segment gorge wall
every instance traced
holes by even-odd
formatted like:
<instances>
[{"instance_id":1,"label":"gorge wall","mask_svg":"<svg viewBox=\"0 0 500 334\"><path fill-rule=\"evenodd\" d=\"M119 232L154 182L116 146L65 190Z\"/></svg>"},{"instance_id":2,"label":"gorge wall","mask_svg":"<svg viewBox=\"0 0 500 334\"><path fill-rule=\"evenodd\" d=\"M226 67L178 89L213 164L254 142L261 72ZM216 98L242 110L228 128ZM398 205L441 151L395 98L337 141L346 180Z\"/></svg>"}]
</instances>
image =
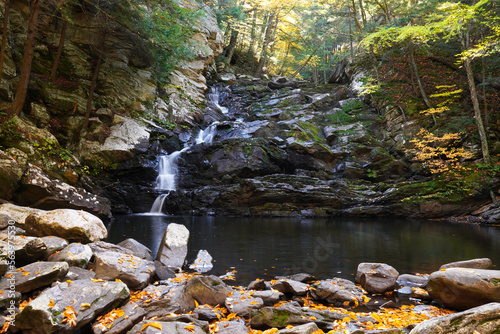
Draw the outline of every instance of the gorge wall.
<instances>
[{"instance_id":1,"label":"gorge wall","mask_svg":"<svg viewBox=\"0 0 500 334\"><path fill-rule=\"evenodd\" d=\"M50 75L61 36L62 22L52 16L51 8L43 8L40 17L27 100L21 117L3 118L0 135L1 154L0 199L48 209L58 207L82 208L105 216L109 214L109 201L96 195L100 193L87 175L114 166L148 150L150 137L149 127L181 124L194 125L199 118L205 103L204 93L207 88L205 74L222 50L222 33L218 27L215 15L210 8L193 1L182 4L200 12L196 22L190 22L195 29L194 39L195 59L189 62L179 63L172 75L170 84L158 86L152 67L152 55L138 34L134 34L120 26L115 26L106 33L103 46L99 49L100 34L96 17L74 8L67 26L59 68L55 78ZM13 1L10 10L5 62L0 88L0 105L4 116L13 100L18 80L30 10L28 0ZM93 71L100 52L102 58L87 131L81 134ZM5 6L5 0L0 0L0 6Z\"/></svg>"}]
</instances>

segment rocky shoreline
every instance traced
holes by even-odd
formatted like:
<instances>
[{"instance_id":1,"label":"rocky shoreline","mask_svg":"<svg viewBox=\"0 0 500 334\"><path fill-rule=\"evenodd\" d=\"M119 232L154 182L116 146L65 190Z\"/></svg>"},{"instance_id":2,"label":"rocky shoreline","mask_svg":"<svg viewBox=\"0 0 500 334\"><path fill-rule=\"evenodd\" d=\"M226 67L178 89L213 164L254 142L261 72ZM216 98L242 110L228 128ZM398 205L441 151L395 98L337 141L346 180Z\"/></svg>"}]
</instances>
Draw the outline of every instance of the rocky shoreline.
<instances>
[{"instance_id":1,"label":"rocky shoreline","mask_svg":"<svg viewBox=\"0 0 500 334\"><path fill-rule=\"evenodd\" d=\"M107 231L99 218L85 212L68 209L46 211L5 204L0 206L2 273L3 277L0 281L0 304L5 315L1 323L3 333L251 333L452 333L496 333L500 325L500 271L491 269L491 259L477 259L447 264L429 275L400 274L395 268L383 263L359 263L355 282L340 278L317 280L309 274L302 273L266 281L257 279L245 287L231 286L232 273L220 277L182 271L187 249L188 230L182 225L172 223L167 227L156 260L151 256L151 251L133 239L128 239L116 245L105 242ZM207 253L190 267L196 269L210 269L210 259Z\"/></svg>"}]
</instances>

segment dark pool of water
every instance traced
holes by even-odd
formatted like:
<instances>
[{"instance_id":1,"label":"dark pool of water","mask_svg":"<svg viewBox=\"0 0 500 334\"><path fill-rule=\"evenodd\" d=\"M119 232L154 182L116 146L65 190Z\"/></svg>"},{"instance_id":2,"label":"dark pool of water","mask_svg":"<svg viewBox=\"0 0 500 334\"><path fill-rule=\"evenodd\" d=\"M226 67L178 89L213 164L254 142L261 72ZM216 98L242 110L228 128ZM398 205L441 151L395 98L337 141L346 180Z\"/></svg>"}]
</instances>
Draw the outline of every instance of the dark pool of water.
<instances>
[{"instance_id":1,"label":"dark pool of water","mask_svg":"<svg viewBox=\"0 0 500 334\"><path fill-rule=\"evenodd\" d=\"M190 231L188 262L193 261L199 249L206 249L215 259L213 270L209 273L219 275L236 268L238 282L247 283L256 278L270 278L279 275L301 272L308 272L320 279L335 277L353 279L359 262L382 262L390 264L401 273L427 273L437 270L442 263L481 257L490 257L495 265L500 265L500 227L388 218L370 219L336 218L324 219L278 218L210 217L187 217L133 215L119 217L108 227L109 233L108 242L117 243L130 237L135 239L149 247L156 253L164 231L170 222L184 224Z\"/></svg>"}]
</instances>

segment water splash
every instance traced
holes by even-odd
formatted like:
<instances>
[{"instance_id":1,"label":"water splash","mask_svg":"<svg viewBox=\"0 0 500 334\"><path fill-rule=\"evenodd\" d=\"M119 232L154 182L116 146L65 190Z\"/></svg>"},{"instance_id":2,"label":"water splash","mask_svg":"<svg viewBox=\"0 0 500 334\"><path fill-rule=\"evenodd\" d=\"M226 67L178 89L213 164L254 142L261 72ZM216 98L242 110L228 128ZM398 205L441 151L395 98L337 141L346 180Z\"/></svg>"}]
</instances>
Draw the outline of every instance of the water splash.
<instances>
[{"instance_id":1,"label":"water splash","mask_svg":"<svg viewBox=\"0 0 500 334\"><path fill-rule=\"evenodd\" d=\"M152 214L162 214L163 216L163 212L162 211L165 200L168 196L171 193L169 192L165 194L162 194L156 198L149 213Z\"/></svg>"},{"instance_id":2,"label":"water splash","mask_svg":"<svg viewBox=\"0 0 500 334\"><path fill-rule=\"evenodd\" d=\"M219 124L218 122L214 122L209 126L205 129L200 131L196 139L196 144L209 143L210 145L213 141L214 137L216 133L217 125Z\"/></svg>"},{"instance_id":3,"label":"water splash","mask_svg":"<svg viewBox=\"0 0 500 334\"><path fill-rule=\"evenodd\" d=\"M169 155L160 156L158 171L158 175L156 179L155 185L155 189L162 190L166 190L171 191L176 190L177 182L176 177L177 179L178 170L177 161L182 151L176 151Z\"/></svg>"},{"instance_id":4,"label":"water splash","mask_svg":"<svg viewBox=\"0 0 500 334\"><path fill-rule=\"evenodd\" d=\"M228 113L229 109L220 105L220 97L222 92L222 88L218 86L214 86L210 88L208 96L209 101L213 103L216 107L218 107L220 111L224 114Z\"/></svg>"}]
</instances>

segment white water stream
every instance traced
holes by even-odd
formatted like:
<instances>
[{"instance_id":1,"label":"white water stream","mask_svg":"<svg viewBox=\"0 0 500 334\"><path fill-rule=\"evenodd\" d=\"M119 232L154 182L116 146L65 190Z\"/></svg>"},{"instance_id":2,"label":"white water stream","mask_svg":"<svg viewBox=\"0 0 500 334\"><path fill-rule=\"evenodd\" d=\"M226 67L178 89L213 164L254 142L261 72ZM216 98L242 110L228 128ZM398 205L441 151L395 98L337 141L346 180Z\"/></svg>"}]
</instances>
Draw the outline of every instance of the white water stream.
<instances>
[{"instance_id":1,"label":"white water stream","mask_svg":"<svg viewBox=\"0 0 500 334\"><path fill-rule=\"evenodd\" d=\"M187 151L190 147L189 145L181 150L173 152L168 155L159 156L158 175L155 182L155 189L159 191L166 191L166 193L160 194L155 200L149 213L155 215L162 214L163 207L166 199L171 191L177 190L178 160L182 152ZM214 122L205 129L200 131L195 141L196 145L204 143L212 144L217 128L218 122ZM221 89L220 87L211 87L208 97L210 101L220 108L223 113L227 113L228 109L219 105L219 101Z\"/></svg>"}]
</instances>

